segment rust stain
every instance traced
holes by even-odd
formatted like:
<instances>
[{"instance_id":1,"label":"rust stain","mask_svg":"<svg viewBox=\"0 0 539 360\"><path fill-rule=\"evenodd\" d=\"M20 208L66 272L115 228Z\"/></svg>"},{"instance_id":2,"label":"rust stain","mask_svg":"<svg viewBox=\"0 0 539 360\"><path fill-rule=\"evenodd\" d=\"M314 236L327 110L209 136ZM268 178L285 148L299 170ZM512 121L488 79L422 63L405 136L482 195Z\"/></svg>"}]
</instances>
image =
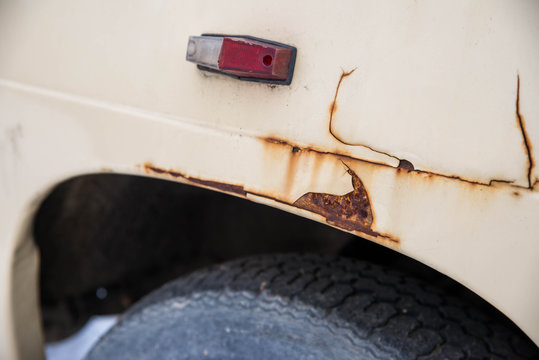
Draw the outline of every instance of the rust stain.
<instances>
[{"instance_id":1,"label":"rust stain","mask_svg":"<svg viewBox=\"0 0 539 360\"><path fill-rule=\"evenodd\" d=\"M287 178L286 179L285 189L284 190L285 194L288 194L291 190L293 186L297 169L297 167L299 159L298 155L299 151L299 147L292 147L291 151L291 155L288 161L288 165L286 173Z\"/></svg>"},{"instance_id":2,"label":"rust stain","mask_svg":"<svg viewBox=\"0 0 539 360\"><path fill-rule=\"evenodd\" d=\"M280 145L289 145L289 143L287 141L280 139L272 137L264 137L263 140L270 143Z\"/></svg>"},{"instance_id":3,"label":"rust stain","mask_svg":"<svg viewBox=\"0 0 539 360\"><path fill-rule=\"evenodd\" d=\"M521 131L523 139L523 144L527 155L528 163L527 177L528 183L528 188L533 190L535 183L532 184L532 174L535 163L532 154L533 149L527 133L525 124L525 120L520 111L520 77L517 73L517 85L516 108L516 119Z\"/></svg>"},{"instance_id":4,"label":"rust stain","mask_svg":"<svg viewBox=\"0 0 539 360\"><path fill-rule=\"evenodd\" d=\"M362 182L355 172L347 165L343 162L347 169L347 173L351 176L353 188L352 191L344 195L338 195L323 193L318 193L310 192L303 195L293 203L294 206L316 213L325 217L327 223L349 231L356 231L368 234L372 236L385 238L395 243L399 243L399 241L387 235L380 234L372 230L373 218L373 214L368 194Z\"/></svg>"},{"instance_id":5,"label":"rust stain","mask_svg":"<svg viewBox=\"0 0 539 360\"><path fill-rule=\"evenodd\" d=\"M224 192L237 194L245 197L246 193L242 185L235 185L211 180L201 179L184 175L184 174L174 170L169 169L165 169L158 167L151 163L147 162L143 166L144 171L149 174L168 175L174 178L181 178L189 182L194 184L217 189Z\"/></svg>"},{"instance_id":6,"label":"rust stain","mask_svg":"<svg viewBox=\"0 0 539 360\"><path fill-rule=\"evenodd\" d=\"M437 173L432 171L415 169L409 170L404 164L408 163L412 166L414 165L405 159L399 160L399 166L395 167L387 164L355 157L342 152L325 150L311 146L307 147L303 147L275 137L261 137L258 139L271 144L290 147L291 149L296 148L303 152L312 152L321 155L326 155L335 156L341 159L361 162L367 164L389 168L397 170L397 174L401 174L400 170L405 170L406 173L412 173L424 175L429 178L437 177L457 181L471 185L488 187L493 185L496 183L506 183L513 187L527 189L527 188L514 183L514 180L496 179L492 179L487 182L483 182L475 180L468 179L457 175ZM535 183L539 183L538 179Z\"/></svg>"}]
</instances>

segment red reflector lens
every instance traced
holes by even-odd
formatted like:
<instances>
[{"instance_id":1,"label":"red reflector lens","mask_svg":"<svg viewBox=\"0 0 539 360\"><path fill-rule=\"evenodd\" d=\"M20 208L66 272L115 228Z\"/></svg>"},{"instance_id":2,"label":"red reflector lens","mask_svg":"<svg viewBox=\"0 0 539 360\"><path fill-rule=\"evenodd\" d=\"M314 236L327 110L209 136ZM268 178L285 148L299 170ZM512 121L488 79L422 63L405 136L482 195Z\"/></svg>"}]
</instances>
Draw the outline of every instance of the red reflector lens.
<instances>
[{"instance_id":1,"label":"red reflector lens","mask_svg":"<svg viewBox=\"0 0 539 360\"><path fill-rule=\"evenodd\" d=\"M262 60L263 64L266 66L270 66L272 64L273 58L271 55L265 55Z\"/></svg>"},{"instance_id":2,"label":"red reflector lens","mask_svg":"<svg viewBox=\"0 0 539 360\"><path fill-rule=\"evenodd\" d=\"M286 80L287 79L293 50L252 40L240 38L232 38L224 37L219 59L219 69L224 72L239 76L264 79Z\"/></svg>"},{"instance_id":3,"label":"red reflector lens","mask_svg":"<svg viewBox=\"0 0 539 360\"><path fill-rule=\"evenodd\" d=\"M190 36L187 47L186 56L187 61L195 63L200 70L215 72L225 74L240 80L260 82L282 85L290 85L293 75L297 50L292 46L267 40L245 36L208 34L199 36Z\"/></svg>"}]
</instances>

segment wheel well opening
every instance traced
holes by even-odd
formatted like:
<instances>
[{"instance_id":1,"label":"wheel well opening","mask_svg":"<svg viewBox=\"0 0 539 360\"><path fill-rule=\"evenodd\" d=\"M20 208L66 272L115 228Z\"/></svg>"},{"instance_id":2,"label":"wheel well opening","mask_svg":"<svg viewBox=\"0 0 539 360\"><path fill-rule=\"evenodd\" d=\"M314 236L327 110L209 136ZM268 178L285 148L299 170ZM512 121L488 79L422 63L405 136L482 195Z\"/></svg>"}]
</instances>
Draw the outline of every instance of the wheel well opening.
<instances>
[{"instance_id":1,"label":"wheel well opening","mask_svg":"<svg viewBox=\"0 0 539 360\"><path fill-rule=\"evenodd\" d=\"M60 340L76 332L93 315L121 313L143 296L167 282L202 267L240 257L259 254L300 252L352 257L395 268L449 289L452 294L463 297L490 311L497 311L461 285L432 269L400 253L325 225L276 209L217 192L159 179L115 174L83 175L63 182L54 189L41 205L34 222L34 238L41 254L40 275L40 294L43 326L47 342Z\"/></svg>"}]
</instances>

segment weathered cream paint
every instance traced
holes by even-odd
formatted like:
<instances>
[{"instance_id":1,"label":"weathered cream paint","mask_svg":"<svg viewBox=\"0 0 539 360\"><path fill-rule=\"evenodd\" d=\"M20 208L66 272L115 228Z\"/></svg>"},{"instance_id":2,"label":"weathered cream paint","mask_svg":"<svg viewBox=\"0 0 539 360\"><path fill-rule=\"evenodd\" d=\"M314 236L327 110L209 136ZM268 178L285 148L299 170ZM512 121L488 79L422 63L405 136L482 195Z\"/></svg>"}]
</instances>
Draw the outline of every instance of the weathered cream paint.
<instances>
[{"instance_id":1,"label":"weathered cream paint","mask_svg":"<svg viewBox=\"0 0 539 360\"><path fill-rule=\"evenodd\" d=\"M521 76L520 107L532 143L539 144L539 8L539 2L449 1L445 3L413 1L389 5L374 1L352 1L340 3L275 1L270 4L242 1L233 6L220 2L190 1L41 2L4 0L0 2L0 230L0 294L0 354L6 358L35 357L41 347L36 297L36 258L29 233L32 216L39 203L55 184L71 176L111 169L120 173L143 174L142 163L149 162L193 176L241 185L250 192L247 198L322 221L317 215L254 194L265 194L290 203L309 191L342 194L352 189L342 161L346 161L362 179L372 201L376 232L392 234L402 242L397 249L455 278L501 309L538 343L539 339L539 284L535 279L538 269L539 196L536 192L503 184L483 186L426 174L397 172L394 168L305 151L292 156L290 148L261 141L260 136L278 137L301 146L307 146L395 166L398 160L360 146L345 146L328 134L329 109L342 70L358 69L341 83L334 127L349 142L362 144L413 162L416 168L484 182L494 179L512 180L526 187L526 156L516 118L517 73ZM244 33L298 46L296 70L291 87L270 87L202 73L184 60L187 37L205 32Z\"/></svg>"}]
</instances>

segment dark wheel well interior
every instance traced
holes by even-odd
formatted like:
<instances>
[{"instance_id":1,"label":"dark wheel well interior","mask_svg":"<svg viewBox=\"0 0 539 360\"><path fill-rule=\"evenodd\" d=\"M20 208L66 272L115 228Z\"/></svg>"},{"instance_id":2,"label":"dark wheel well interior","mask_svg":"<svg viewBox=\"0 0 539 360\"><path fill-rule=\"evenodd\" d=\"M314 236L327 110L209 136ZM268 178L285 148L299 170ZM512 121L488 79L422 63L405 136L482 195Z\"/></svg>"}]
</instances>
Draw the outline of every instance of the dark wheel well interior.
<instances>
[{"instance_id":1,"label":"dark wheel well interior","mask_svg":"<svg viewBox=\"0 0 539 360\"><path fill-rule=\"evenodd\" d=\"M221 193L158 179L113 174L84 175L65 181L56 187L41 205L34 222L34 236L41 255L40 282L40 295L45 336L47 341L59 340L75 332L93 315L121 313L141 297L170 280L204 266L244 256L259 254L300 252L353 257L396 268L444 287L491 312L497 311L460 284L416 261L387 248L310 220L275 209Z\"/></svg>"}]
</instances>

